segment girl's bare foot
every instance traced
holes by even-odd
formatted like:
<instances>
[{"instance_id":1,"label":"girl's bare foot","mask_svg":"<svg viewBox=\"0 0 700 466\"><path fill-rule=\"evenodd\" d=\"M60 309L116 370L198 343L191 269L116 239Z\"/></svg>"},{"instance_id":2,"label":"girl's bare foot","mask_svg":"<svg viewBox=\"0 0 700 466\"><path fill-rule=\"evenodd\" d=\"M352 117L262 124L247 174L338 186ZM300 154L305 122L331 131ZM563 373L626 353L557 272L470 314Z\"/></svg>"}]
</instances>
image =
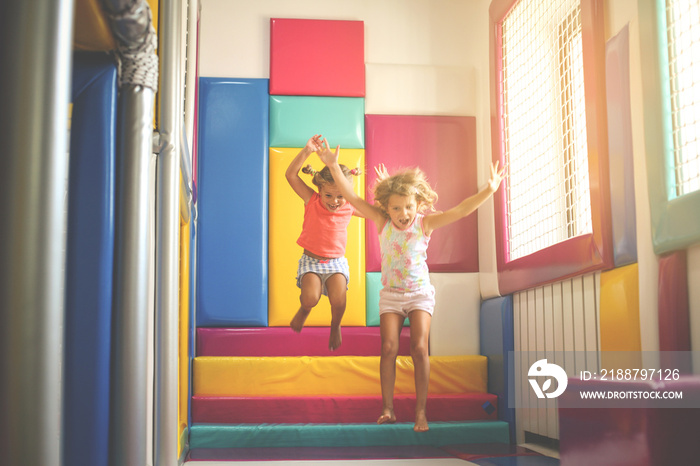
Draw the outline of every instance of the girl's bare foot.
<instances>
[{"instance_id":1,"label":"girl's bare foot","mask_svg":"<svg viewBox=\"0 0 700 466\"><path fill-rule=\"evenodd\" d=\"M377 424L384 424L386 423L391 424L396 423L396 418L393 409L384 409L383 413L380 416L377 421Z\"/></svg>"},{"instance_id":2,"label":"girl's bare foot","mask_svg":"<svg viewBox=\"0 0 700 466\"><path fill-rule=\"evenodd\" d=\"M424 432L429 430L427 418L425 412L418 412L415 419L414 430L416 432Z\"/></svg>"},{"instance_id":3,"label":"girl's bare foot","mask_svg":"<svg viewBox=\"0 0 700 466\"><path fill-rule=\"evenodd\" d=\"M329 350L333 351L339 348L342 344L342 340L341 327L339 326L332 326L330 327Z\"/></svg>"},{"instance_id":4,"label":"girl's bare foot","mask_svg":"<svg viewBox=\"0 0 700 466\"><path fill-rule=\"evenodd\" d=\"M290 323L292 330L298 333L302 330L305 322L311 310L305 310L302 308L300 308L295 315Z\"/></svg>"}]
</instances>

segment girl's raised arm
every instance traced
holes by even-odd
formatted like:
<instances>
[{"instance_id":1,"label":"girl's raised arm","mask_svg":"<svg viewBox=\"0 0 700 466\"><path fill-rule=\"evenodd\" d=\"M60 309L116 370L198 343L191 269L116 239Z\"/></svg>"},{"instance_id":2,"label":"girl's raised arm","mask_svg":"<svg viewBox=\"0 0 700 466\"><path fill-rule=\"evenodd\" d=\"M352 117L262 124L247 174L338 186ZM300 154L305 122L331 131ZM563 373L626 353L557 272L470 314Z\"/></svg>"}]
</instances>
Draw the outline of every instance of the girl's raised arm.
<instances>
[{"instance_id":1,"label":"girl's raised arm","mask_svg":"<svg viewBox=\"0 0 700 466\"><path fill-rule=\"evenodd\" d=\"M338 163L339 149L338 145L333 153L329 148L328 143L324 138L322 145L323 149L318 153L321 159L329 168L334 181L341 193L345 198L351 204L366 218L373 221L379 226L384 225L385 217L383 211L379 208L370 204L355 193L351 184L344 176Z\"/></svg>"},{"instance_id":2,"label":"girl's raised arm","mask_svg":"<svg viewBox=\"0 0 700 466\"><path fill-rule=\"evenodd\" d=\"M498 168L500 162L496 161L491 167L491 175L487 186L481 190L476 194L469 197L456 206L446 211L427 215L424 219L423 224L425 232L428 236L436 229L450 224L472 213L491 196L496 192L501 182L505 176L506 167Z\"/></svg>"},{"instance_id":3,"label":"girl's raised arm","mask_svg":"<svg viewBox=\"0 0 700 466\"><path fill-rule=\"evenodd\" d=\"M285 173L286 178L293 190L301 197L305 204L311 199L315 191L304 182L299 175L299 171L301 170L304 163L313 152L320 152L322 148L321 141L321 135L314 135L307 143L306 145L291 162Z\"/></svg>"}]
</instances>

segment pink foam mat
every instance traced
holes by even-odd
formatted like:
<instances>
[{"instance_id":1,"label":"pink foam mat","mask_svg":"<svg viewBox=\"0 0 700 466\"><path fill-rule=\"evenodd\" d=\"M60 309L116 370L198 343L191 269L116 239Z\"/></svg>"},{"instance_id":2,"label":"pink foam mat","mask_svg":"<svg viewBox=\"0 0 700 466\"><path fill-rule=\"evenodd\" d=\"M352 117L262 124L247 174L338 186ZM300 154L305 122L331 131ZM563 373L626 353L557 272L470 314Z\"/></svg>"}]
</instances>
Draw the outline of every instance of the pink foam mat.
<instances>
[{"instance_id":1,"label":"pink foam mat","mask_svg":"<svg viewBox=\"0 0 700 466\"><path fill-rule=\"evenodd\" d=\"M364 42L364 23L360 21L324 20L274 18L270 19L270 95L334 96L343 97L363 97L365 93ZM333 73L317 72L319 60L323 61L323 67Z\"/></svg>"},{"instance_id":2,"label":"pink foam mat","mask_svg":"<svg viewBox=\"0 0 700 466\"><path fill-rule=\"evenodd\" d=\"M281 397L215 397L193 396L191 406L193 423L224 423L228 424L249 423L371 423L376 421L382 410L381 396L371 396ZM463 394L441 394L429 395L427 407L430 421L450 421L497 420L497 395L485 393L465 393ZM396 395L394 401L394 408L398 422L412 422L415 417L415 395Z\"/></svg>"},{"instance_id":3,"label":"pink foam mat","mask_svg":"<svg viewBox=\"0 0 700 466\"><path fill-rule=\"evenodd\" d=\"M197 328L197 356L329 356L379 356L381 349L381 342L379 327L342 327L343 342L340 348L334 351L328 349L329 327L307 327L297 334L288 327L259 327L257 328ZM410 355L410 328L403 328L400 336L399 355Z\"/></svg>"},{"instance_id":4,"label":"pink foam mat","mask_svg":"<svg viewBox=\"0 0 700 466\"><path fill-rule=\"evenodd\" d=\"M372 191L376 178L372 167L383 162L391 175L401 168L417 166L423 170L439 197L436 209L448 210L478 191L476 171L476 126L474 117L441 116L381 115L365 115L366 176L366 199L371 203L373 199ZM473 214L432 233L427 262L431 272L478 272L477 214ZM377 226L372 222L367 222L366 247L366 271L371 272L380 272L380 259Z\"/></svg>"}]
</instances>

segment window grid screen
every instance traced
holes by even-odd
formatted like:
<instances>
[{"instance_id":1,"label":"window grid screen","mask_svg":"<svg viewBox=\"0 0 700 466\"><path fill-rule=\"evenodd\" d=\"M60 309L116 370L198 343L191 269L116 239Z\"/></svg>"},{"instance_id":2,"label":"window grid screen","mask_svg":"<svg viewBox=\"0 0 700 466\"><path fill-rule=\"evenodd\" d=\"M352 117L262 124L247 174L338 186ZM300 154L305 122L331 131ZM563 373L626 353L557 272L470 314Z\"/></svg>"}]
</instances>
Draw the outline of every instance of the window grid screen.
<instances>
[{"instance_id":1,"label":"window grid screen","mask_svg":"<svg viewBox=\"0 0 700 466\"><path fill-rule=\"evenodd\" d=\"M572 237L592 232L587 150L580 9L578 0L561 0L544 2L532 0L521 0L502 22L503 133L506 160L508 164L508 182L506 186L509 260L517 259Z\"/></svg>"},{"instance_id":2,"label":"window grid screen","mask_svg":"<svg viewBox=\"0 0 700 466\"><path fill-rule=\"evenodd\" d=\"M669 68L675 175L675 193L677 197L700 189L700 0L667 0L666 11L669 63Z\"/></svg>"}]
</instances>

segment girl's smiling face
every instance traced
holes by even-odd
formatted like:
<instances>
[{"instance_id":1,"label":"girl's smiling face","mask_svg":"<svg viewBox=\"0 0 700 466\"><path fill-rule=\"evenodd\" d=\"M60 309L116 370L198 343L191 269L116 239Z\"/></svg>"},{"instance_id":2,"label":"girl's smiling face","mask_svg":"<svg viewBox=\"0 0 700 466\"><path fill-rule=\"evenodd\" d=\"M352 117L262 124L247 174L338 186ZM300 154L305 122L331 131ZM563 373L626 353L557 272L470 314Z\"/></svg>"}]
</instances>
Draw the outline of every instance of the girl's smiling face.
<instances>
[{"instance_id":1,"label":"girl's smiling face","mask_svg":"<svg viewBox=\"0 0 700 466\"><path fill-rule=\"evenodd\" d=\"M321 201L325 208L331 212L335 212L343 206L347 202L336 185L329 183L325 183L319 189L319 193Z\"/></svg>"},{"instance_id":2,"label":"girl's smiling face","mask_svg":"<svg viewBox=\"0 0 700 466\"><path fill-rule=\"evenodd\" d=\"M414 195L408 196L404 196L396 194L392 194L389 198L387 208L387 212L394 226L400 230L405 230L410 226L415 218L417 210L417 204Z\"/></svg>"}]
</instances>

